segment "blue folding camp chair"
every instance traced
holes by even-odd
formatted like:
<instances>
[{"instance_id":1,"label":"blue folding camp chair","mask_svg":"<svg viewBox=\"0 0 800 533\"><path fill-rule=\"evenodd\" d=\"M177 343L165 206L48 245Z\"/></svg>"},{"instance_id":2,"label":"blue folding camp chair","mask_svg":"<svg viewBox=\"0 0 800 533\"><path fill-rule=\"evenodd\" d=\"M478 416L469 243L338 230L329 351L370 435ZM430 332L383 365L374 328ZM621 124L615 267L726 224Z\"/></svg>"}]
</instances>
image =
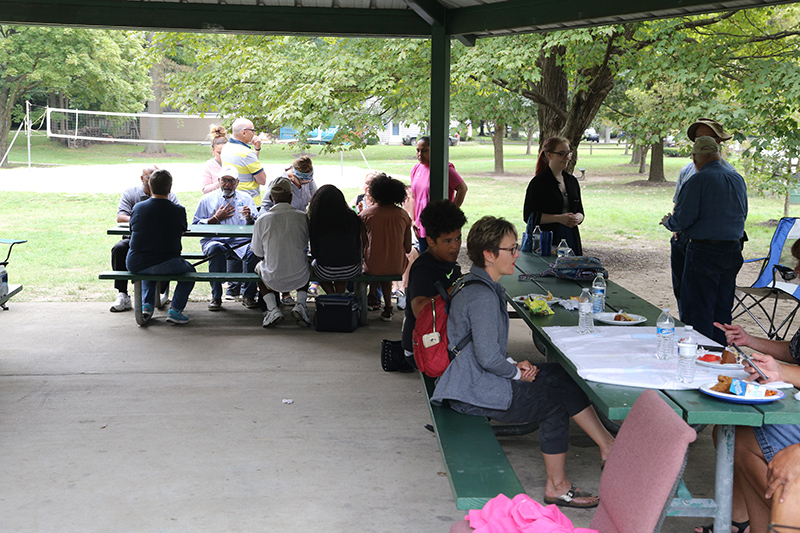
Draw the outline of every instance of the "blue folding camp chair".
<instances>
[{"instance_id":1,"label":"blue folding camp chair","mask_svg":"<svg viewBox=\"0 0 800 533\"><path fill-rule=\"evenodd\" d=\"M793 268L797 261L791 254L791 247L800 236L800 219L787 217L780 220L772 238L768 256L744 261L749 262L763 261L757 280L749 287L737 287L733 311L733 320L747 313L767 335L769 339L782 340L786 337L792 322L800 306L800 287L798 277ZM781 301L790 303L794 307L781 321L778 316L779 312L778 305Z\"/></svg>"}]
</instances>

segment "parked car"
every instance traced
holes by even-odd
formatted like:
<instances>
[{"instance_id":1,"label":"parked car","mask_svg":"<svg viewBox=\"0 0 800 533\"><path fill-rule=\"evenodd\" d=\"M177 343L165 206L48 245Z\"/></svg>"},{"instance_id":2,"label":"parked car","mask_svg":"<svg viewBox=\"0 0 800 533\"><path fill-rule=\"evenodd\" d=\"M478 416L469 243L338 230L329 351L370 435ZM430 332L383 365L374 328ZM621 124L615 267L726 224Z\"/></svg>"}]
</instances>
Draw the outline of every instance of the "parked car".
<instances>
[{"instance_id":1,"label":"parked car","mask_svg":"<svg viewBox=\"0 0 800 533\"><path fill-rule=\"evenodd\" d=\"M416 144L417 140L417 135L406 135L402 140L402 144L411 146ZM451 135L449 138L449 145L454 146L458 144L459 140L458 138Z\"/></svg>"},{"instance_id":2,"label":"parked car","mask_svg":"<svg viewBox=\"0 0 800 533\"><path fill-rule=\"evenodd\" d=\"M307 142L310 144L327 144L331 142L338 130L338 125L324 129L318 128L310 131L307 138ZM280 140L285 142L296 141L297 131L296 129L285 126L280 128Z\"/></svg>"},{"instance_id":3,"label":"parked car","mask_svg":"<svg viewBox=\"0 0 800 533\"><path fill-rule=\"evenodd\" d=\"M600 136L596 131L594 128L589 128L585 130L584 135L584 140L591 142L599 142L600 138Z\"/></svg>"}]
</instances>

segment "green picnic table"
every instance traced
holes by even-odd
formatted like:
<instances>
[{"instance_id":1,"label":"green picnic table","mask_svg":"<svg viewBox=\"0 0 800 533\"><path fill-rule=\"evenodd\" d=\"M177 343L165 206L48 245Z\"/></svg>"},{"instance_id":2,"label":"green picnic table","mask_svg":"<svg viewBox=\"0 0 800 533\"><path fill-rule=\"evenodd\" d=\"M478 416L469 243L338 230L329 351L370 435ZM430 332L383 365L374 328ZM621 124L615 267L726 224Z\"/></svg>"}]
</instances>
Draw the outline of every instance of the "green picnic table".
<instances>
[{"instance_id":1,"label":"green picnic table","mask_svg":"<svg viewBox=\"0 0 800 533\"><path fill-rule=\"evenodd\" d=\"M124 271L108 271L100 273L100 279L113 280L124 279L134 282L134 315L139 326L145 323L141 313L141 281L145 280L164 281L209 281L222 282L226 281L249 282L258 281L258 275L254 273L199 272L168 276L139 275ZM219 237L244 238L251 239L254 225L206 224L190 224L182 237L207 238ZM366 325L368 320L367 296L369 283L383 281L393 281L402 279L400 275L380 276L374 276L363 274L351 279L354 284L356 297L361 304L360 316L359 321L362 326ZM107 235L130 236L130 229L128 224L121 224L107 229ZM206 256L199 254L182 254L185 259L202 259ZM320 281L312 274L311 281Z\"/></svg>"},{"instance_id":2,"label":"green picnic table","mask_svg":"<svg viewBox=\"0 0 800 533\"><path fill-rule=\"evenodd\" d=\"M800 403L791 397L796 390L788 391L784 400L760 405L748 405L729 403L709 397L696 390L660 390L661 397L689 424L715 424L717 433L715 487L714 499L693 498L683 483L669 509L668 516L714 517L714 531L730 531L733 482L733 455L736 425L757 427L766 424L800 424ZM586 381L580 377L574 364L557 348L543 328L554 326L576 326L578 322L577 310L569 311L560 306L553 306L554 314L549 316L533 316L524 304L514 301L514 297L532 293L543 294L549 291L557 298L567 298L579 295L582 288L591 286L591 282L570 281L549 277L521 280L516 276L506 276L500 281L506 289L509 303L530 328L535 345L549 360L559 362L587 394L600 414L611 420L624 420L634 402L644 389ZM617 311L621 309L648 318L644 325L655 326L660 309L611 280L607 280L606 311ZM519 273L528 275L544 272L556 258L524 253L517 260L516 266Z\"/></svg>"}]
</instances>

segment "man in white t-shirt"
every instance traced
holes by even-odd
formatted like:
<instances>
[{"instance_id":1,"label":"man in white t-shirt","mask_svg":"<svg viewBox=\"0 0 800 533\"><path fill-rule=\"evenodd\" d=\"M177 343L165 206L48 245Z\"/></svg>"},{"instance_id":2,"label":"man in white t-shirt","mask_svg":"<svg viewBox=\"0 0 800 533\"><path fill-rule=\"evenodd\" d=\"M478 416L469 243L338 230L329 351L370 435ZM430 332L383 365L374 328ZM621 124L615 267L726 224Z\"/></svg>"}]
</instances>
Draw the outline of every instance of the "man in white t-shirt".
<instances>
[{"instance_id":1,"label":"man in white t-shirt","mask_svg":"<svg viewBox=\"0 0 800 533\"><path fill-rule=\"evenodd\" d=\"M297 291L296 302L291 313L299 325L307 327L310 323L306 305L310 272L307 252L309 234L307 215L292 206L292 183L287 177L279 177L271 184L270 197L274 204L266 213L262 210L255 224L251 246L252 252L262 259L256 266L255 271L261 278L260 288L267 306L262 325L266 328L274 325L283 319L276 291L281 292Z\"/></svg>"}]
</instances>

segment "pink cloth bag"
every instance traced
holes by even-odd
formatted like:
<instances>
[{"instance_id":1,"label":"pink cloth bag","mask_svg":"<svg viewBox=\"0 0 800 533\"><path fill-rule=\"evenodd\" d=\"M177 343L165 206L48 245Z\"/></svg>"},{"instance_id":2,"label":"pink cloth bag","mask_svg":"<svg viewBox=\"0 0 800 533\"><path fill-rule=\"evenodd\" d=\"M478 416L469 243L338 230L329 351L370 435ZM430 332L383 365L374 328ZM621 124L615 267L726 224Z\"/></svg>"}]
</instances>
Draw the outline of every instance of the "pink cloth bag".
<instances>
[{"instance_id":1,"label":"pink cloth bag","mask_svg":"<svg viewBox=\"0 0 800 533\"><path fill-rule=\"evenodd\" d=\"M465 518L476 533L599 533L595 530L574 527L571 522L560 510L556 505L545 506L533 500L525 494L519 494L512 499L500 493L498 496L488 501L481 510L471 510Z\"/></svg>"}]
</instances>

